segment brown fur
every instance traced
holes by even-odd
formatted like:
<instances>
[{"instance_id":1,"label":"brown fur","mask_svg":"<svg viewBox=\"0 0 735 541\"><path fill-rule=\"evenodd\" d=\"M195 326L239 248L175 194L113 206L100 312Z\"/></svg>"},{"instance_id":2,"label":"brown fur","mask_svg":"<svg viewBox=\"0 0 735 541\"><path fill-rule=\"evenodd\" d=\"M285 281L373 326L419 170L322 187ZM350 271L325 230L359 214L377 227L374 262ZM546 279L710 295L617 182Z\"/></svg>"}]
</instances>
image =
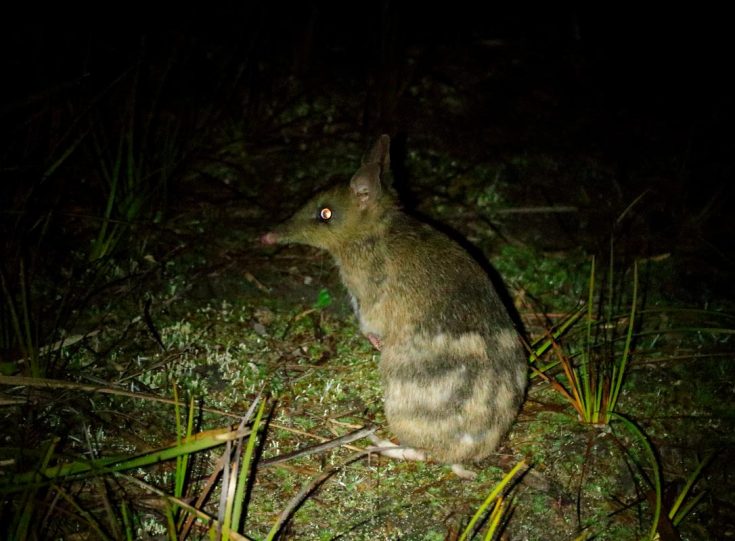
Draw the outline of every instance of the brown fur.
<instances>
[{"instance_id":1,"label":"brown fur","mask_svg":"<svg viewBox=\"0 0 735 541\"><path fill-rule=\"evenodd\" d=\"M328 250L337 262L343 282L351 295L362 333L378 339L382 352L380 367L385 393L385 412L392 430L403 445L427 451L431 458L450 464L482 459L493 451L514 420L523 399L526 383L526 356L510 318L485 272L469 254L445 235L403 213L391 188L383 180L388 171L388 137L382 136L349 184L337 186L318 194L281 227L263 237L264 243L302 243ZM323 208L331 209L331 217L325 221L318 216Z\"/></svg>"}]
</instances>

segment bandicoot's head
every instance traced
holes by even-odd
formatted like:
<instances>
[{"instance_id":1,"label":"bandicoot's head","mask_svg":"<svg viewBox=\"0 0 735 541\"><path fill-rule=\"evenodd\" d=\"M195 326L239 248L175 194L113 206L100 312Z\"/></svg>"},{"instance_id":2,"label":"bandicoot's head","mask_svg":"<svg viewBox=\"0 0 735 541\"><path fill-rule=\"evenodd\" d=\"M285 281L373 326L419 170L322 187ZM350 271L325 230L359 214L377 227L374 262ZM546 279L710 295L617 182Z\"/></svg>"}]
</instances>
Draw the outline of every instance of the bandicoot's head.
<instances>
[{"instance_id":1,"label":"bandicoot's head","mask_svg":"<svg viewBox=\"0 0 735 541\"><path fill-rule=\"evenodd\" d=\"M389 172L389 148L390 140L387 135L383 135L379 139L349 183L335 186L318 193L289 219L261 237L261 242L267 245L292 243L305 244L328 250L334 250L354 239L374 233L384 209L395 207L395 199L391 189L385 189L384 178Z\"/></svg>"}]
</instances>

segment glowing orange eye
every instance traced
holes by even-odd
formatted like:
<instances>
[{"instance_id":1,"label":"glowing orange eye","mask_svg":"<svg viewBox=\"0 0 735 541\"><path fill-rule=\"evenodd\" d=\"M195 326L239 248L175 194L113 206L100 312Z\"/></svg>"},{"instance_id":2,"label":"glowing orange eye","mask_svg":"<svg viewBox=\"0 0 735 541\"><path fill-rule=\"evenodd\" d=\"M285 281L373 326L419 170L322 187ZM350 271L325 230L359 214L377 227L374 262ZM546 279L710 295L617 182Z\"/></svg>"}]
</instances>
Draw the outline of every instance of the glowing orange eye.
<instances>
[{"instance_id":1,"label":"glowing orange eye","mask_svg":"<svg viewBox=\"0 0 735 541\"><path fill-rule=\"evenodd\" d=\"M330 208L326 207L321 209L319 215L321 219L321 220L326 221L330 220L332 216L332 212Z\"/></svg>"}]
</instances>

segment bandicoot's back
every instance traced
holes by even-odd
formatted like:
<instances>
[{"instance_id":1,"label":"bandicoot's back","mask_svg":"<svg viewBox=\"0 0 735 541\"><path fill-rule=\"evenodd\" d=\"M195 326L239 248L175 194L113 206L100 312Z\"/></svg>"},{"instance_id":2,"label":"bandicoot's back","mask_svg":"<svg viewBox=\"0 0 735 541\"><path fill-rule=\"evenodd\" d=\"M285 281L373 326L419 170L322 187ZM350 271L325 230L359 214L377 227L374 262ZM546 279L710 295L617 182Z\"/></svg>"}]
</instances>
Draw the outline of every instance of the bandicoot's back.
<instances>
[{"instance_id":1,"label":"bandicoot's back","mask_svg":"<svg viewBox=\"0 0 735 541\"><path fill-rule=\"evenodd\" d=\"M319 193L282 226L262 237L265 244L293 242L312 245L329 251L338 265L343 282L350 293L362 332L382 351L380 367L385 393L385 411L391 428L402 445L424 450L434 459L451 464L480 459L492 452L512 423L523 400L527 377L526 355L512 321L485 272L467 252L443 234L401 212L392 189L381 181L388 170L389 137L382 136L350 182Z\"/></svg>"}]
</instances>

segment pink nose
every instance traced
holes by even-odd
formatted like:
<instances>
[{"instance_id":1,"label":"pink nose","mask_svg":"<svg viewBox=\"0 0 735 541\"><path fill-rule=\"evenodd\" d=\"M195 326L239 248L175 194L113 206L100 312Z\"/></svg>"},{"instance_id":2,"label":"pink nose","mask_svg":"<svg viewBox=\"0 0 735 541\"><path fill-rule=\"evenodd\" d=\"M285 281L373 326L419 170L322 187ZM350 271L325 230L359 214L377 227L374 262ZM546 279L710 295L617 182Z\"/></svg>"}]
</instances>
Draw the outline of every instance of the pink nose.
<instances>
[{"instance_id":1,"label":"pink nose","mask_svg":"<svg viewBox=\"0 0 735 541\"><path fill-rule=\"evenodd\" d=\"M268 245L272 245L277 243L278 241L278 237L276 233L272 232L268 232L261 237L261 243Z\"/></svg>"}]
</instances>

